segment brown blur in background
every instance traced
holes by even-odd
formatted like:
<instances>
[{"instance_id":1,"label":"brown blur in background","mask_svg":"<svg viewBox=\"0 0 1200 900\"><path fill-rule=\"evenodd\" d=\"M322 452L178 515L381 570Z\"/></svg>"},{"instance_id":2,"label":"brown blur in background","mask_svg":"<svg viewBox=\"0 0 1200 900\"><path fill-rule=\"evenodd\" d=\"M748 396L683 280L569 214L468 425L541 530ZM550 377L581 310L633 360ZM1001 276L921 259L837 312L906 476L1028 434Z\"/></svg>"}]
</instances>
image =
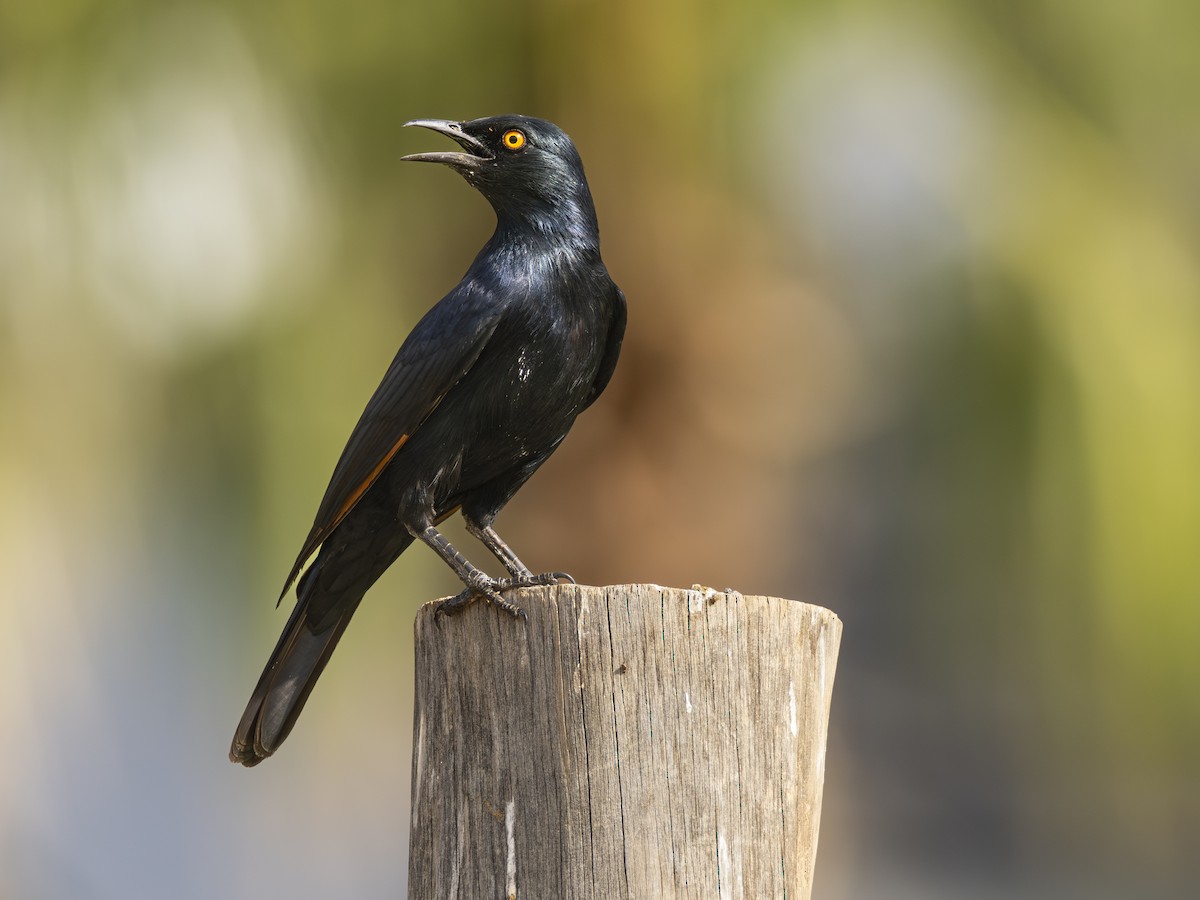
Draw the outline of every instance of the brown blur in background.
<instances>
[{"instance_id":1,"label":"brown blur in background","mask_svg":"<svg viewBox=\"0 0 1200 900\"><path fill-rule=\"evenodd\" d=\"M1200 880L1200 93L1200 5L1186 0L1135 3L885 0L728 3L532 0L520 4L18 0L0 7L0 897L13 898L397 897L406 882L413 616L420 603L458 589L448 568L417 546L371 591L287 745L250 772L225 761L233 728L287 613L272 606L347 435L407 330L461 275L493 226L487 203L448 170L397 161L446 142L402 125L407 119L522 112L554 119L577 139L596 198L609 268L630 299L627 345L611 388L500 519L501 531L535 569L569 569L582 583L701 583L822 603L844 618L816 891L819 900L1192 897ZM453 527L474 559L487 555Z\"/></svg>"}]
</instances>

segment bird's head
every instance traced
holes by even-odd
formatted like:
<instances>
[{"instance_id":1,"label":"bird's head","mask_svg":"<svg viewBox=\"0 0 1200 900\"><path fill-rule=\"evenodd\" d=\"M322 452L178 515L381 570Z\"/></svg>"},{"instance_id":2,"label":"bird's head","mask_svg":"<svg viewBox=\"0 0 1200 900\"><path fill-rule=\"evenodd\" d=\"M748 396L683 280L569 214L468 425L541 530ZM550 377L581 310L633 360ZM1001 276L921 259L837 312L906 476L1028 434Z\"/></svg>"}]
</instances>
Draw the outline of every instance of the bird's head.
<instances>
[{"instance_id":1,"label":"bird's head","mask_svg":"<svg viewBox=\"0 0 1200 900\"><path fill-rule=\"evenodd\" d=\"M442 120L414 120L405 124L430 129L453 139L463 150L419 153L403 156L403 160L442 163L456 170L490 201L502 224L526 225L552 233L567 231L597 232L594 208L579 155L570 138L557 126L545 120L520 115L506 115L461 122Z\"/></svg>"}]
</instances>

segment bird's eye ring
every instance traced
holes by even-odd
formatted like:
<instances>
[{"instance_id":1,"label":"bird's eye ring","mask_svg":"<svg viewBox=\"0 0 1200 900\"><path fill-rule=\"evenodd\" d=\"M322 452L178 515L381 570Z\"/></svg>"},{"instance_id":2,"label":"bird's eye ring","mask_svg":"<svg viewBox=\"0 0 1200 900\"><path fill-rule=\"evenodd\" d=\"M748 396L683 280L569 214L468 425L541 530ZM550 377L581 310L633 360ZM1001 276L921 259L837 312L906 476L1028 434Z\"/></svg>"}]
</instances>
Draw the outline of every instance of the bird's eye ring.
<instances>
[{"instance_id":1,"label":"bird's eye ring","mask_svg":"<svg viewBox=\"0 0 1200 900\"><path fill-rule=\"evenodd\" d=\"M519 150L526 145L526 139L525 135L522 131L515 129L510 129L503 134L501 140L504 147L509 150L514 151Z\"/></svg>"}]
</instances>

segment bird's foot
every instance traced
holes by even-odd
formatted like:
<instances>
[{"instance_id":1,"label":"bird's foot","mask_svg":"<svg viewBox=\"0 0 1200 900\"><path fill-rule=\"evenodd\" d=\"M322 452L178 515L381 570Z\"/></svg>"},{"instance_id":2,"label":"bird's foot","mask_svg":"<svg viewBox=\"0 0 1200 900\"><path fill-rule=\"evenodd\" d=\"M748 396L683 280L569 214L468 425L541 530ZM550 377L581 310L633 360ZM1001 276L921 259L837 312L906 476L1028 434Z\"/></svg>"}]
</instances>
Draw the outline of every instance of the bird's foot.
<instances>
[{"instance_id":1,"label":"bird's foot","mask_svg":"<svg viewBox=\"0 0 1200 900\"><path fill-rule=\"evenodd\" d=\"M507 584L513 579L494 579L480 573L480 577L472 579L464 590L457 595L441 602L435 609L435 622L445 615L455 615L463 611L472 603L480 599L493 605L515 618L527 619L526 614L515 604L503 597L500 592L514 585Z\"/></svg>"},{"instance_id":2,"label":"bird's foot","mask_svg":"<svg viewBox=\"0 0 1200 900\"><path fill-rule=\"evenodd\" d=\"M537 574L529 572L507 578L494 579L498 590L507 590L513 588L554 585L564 581L574 584L576 583L572 576L564 572L549 572Z\"/></svg>"},{"instance_id":3,"label":"bird's foot","mask_svg":"<svg viewBox=\"0 0 1200 900\"><path fill-rule=\"evenodd\" d=\"M563 581L575 584L574 578L566 572L548 572L503 578L491 578L480 573L481 577L472 580L464 590L457 595L441 602L435 609L435 621L440 621L441 617L460 613L479 598L493 605L512 616L527 620L525 612L516 604L502 596L501 592L521 587L546 586L557 584Z\"/></svg>"},{"instance_id":4,"label":"bird's foot","mask_svg":"<svg viewBox=\"0 0 1200 900\"><path fill-rule=\"evenodd\" d=\"M482 599L497 606L514 617L524 618L525 614L514 604L504 599L498 592L485 592L471 588L467 588L455 596L442 601L434 609L435 622L439 624L442 617L455 615L459 614L477 600Z\"/></svg>"}]
</instances>

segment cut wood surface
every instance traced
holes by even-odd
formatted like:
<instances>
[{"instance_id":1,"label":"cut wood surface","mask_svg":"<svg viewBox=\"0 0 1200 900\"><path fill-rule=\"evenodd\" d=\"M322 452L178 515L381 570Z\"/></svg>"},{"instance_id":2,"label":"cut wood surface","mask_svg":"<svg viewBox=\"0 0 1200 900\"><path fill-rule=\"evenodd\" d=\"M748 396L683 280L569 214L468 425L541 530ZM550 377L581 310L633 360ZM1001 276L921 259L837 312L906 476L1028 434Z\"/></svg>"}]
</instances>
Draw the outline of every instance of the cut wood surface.
<instances>
[{"instance_id":1,"label":"cut wood surface","mask_svg":"<svg viewBox=\"0 0 1200 900\"><path fill-rule=\"evenodd\" d=\"M478 602L460 615L435 621L432 603L420 609L416 623L416 682L409 878L409 898L711 898L809 898L820 814L829 707L841 631L840 619L821 607L775 598L644 585L597 587L562 585L521 590L507 595L529 615L526 623Z\"/></svg>"}]
</instances>

